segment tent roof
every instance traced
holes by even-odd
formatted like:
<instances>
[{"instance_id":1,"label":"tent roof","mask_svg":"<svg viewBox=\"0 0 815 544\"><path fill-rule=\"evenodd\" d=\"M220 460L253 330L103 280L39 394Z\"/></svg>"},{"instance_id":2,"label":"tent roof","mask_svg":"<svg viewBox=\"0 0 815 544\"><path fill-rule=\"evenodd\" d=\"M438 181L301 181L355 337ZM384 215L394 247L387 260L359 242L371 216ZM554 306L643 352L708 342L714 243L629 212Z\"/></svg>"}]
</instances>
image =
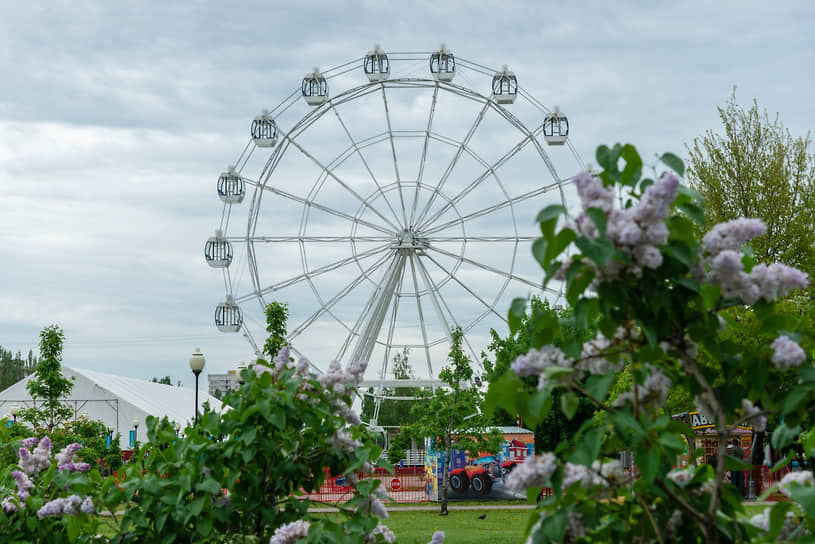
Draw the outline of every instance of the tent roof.
<instances>
[{"instance_id":1,"label":"tent roof","mask_svg":"<svg viewBox=\"0 0 815 544\"><path fill-rule=\"evenodd\" d=\"M194 410L195 390L187 387L180 387L82 369L63 368L96 383L98 387L103 388L122 400L147 413L159 417L166 415L170 420L183 422L191 418ZM215 411L220 412L222 408L222 402L211 396L205 391L199 391L199 401L202 406L204 402L209 401L210 407Z\"/></svg>"}]
</instances>

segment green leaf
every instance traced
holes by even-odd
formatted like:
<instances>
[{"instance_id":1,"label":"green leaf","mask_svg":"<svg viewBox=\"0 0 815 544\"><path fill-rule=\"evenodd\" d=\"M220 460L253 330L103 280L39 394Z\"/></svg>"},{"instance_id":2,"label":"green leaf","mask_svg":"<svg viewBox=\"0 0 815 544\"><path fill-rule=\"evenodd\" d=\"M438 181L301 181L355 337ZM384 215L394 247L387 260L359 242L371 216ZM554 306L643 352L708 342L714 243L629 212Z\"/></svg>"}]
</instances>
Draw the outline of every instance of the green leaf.
<instances>
[{"instance_id":1,"label":"green leaf","mask_svg":"<svg viewBox=\"0 0 815 544\"><path fill-rule=\"evenodd\" d=\"M647 449L636 451L636 463L639 469L641 478L648 483L652 483L658 471L660 461L659 450L655 448L647 448Z\"/></svg>"},{"instance_id":2,"label":"green leaf","mask_svg":"<svg viewBox=\"0 0 815 544\"><path fill-rule=\"evenodd\" d=\"M705 197L695 190L691 188L681 184L678 188L678 194L684 196L688 197L692 202L701 208L704 209L706 201Z\"/></svg>"},{"instance_id":3,"label":"green leaf","mask_svg":"<svg viewBox=\"0 0 815 544\"><path fill-rule=\"evenodd\" d=\"M679 278L676 282L677 284L682 286L698 294L701 290L700 284L695 279L686 277L687 278Z\"/></svg>"},{"instance_id":4,"label":"green leaf","mask_svg":"<svg viewBox=\"0 0 815 544\"><path fill-rule=\"evenodd\" d=\"M601 427L595 427L586 432L579 441L578 448L572 458L572 462L589 466L596 460L600 452L605 435L605 429Z\"/></svg>"},{"instance_id":5,"label":"green leaf","mask_svg":"<svg viewBox=\"0 0 815 544\"><path fill-rule=\"evenodd\" d=\"M515 401L517 397L524 395L524 383L513 371L508 370L497 380L490 384L484 401L484 409L486 416L492 416L497 407L501 407L507 409L511 414L517 412L515 405Z\"/></svg>"},{"instance_id":6,"label":"green leaf","mask_svg":"<svg viewBox=\"0 0 815 544\"><path fill-rule=\"evenodd\" d=\"M660 158L661 162L662 162L677 173L680 177L684 177L684 164L682 160L677 156L673 154L668 152L663 154Z\"/></svg>"},{"instance_id":7,"label":"green leaf","mask_svg":"<svg viewBox=\"0 0 815 544\"><path fill-rule=\"evenodd\" d=\"M694 204L689 203L685 203L678 206L676 206L692 220L700 226L704 227L706 220L704 209Z\"/></svg>"},{"instance_id":8,"label":"green leaf","mask_svg":"<svg viewBox=\"0 0 815 544\"><path fill-rule=\"evenodd\" d=\"M621 150L621 156L627 162L623 169L620 180L623 185L631 187L635 187L638 182L642 172L642 161L635 147L630 144L625 144Z\"/></svg>"},{"instance_id":9,"label":"green leaf","mask_svg":"<svg viewBox=\"0 0 815 544\"><path fill-rule=\"evenodd\" d=\"M553 204L546 207L538 213L536 220L539 223L551 220L552 218L557 219L561 215L565 214L566 210L562 205L557 204Z\"/></svg>"},{"instance_id":10,"label":"green leaf","mask_svg":"<svg viewBox=\"0 0 815 544\"><path fill-rule=\"evenodd\" d=\"M552 242L548 245L543 268L548 268L549 264L563 252L577 237L576 233L570 229L564 228L555 236Z\"/></svg>"},{"instance_id":11,"label":"green leaf","mask_svg":"<svg viewBox=\"0 0 815 544\"><path fill-rule=\"evenodd\" d=\"M615 378L615 374L611 373L603 375L592 375L587 378L585 385L585 390L596 399L602 401L605 397L609 389Z\"/></svg>"},{"instance_id":12,"label":"green leaf","mask_svg":"<svg viewBox=\"0 0 815 544\"><path fill-rule=\"evenodd\" d=\"M567 300L570 305L574 306L579 298L594 279L595 275L593 270L586 268L583 272L572 280L568 282L567 289Z\"/></svg>"},{"instance_id":13,"label":"green leaf","mask_svg":"<svg viewBox=\"0 0 815 544\"><path fill-rule=\"evenodd\" d=\"M560 402L562 410L567 419L571 420L575 415L580 403L579 398L574 392L570 391L560 396Z\"/></svg>"},{"instance_id":14,"label":"green leaf","mask_svg":"<svg viewBox=\"0 0 815 544\"><path fill-rule=\"evenodd\" d=\"M801 427L797 426L793 428L788 427L786 424L781 424L772 434L772 445L775 450L782 450L789 446L793 441L801 432Z\"/></svg>"},{"instance_id":15,"label":"green leaf","mask_svg":"<svg viewBox=\"0 0 815 544\"><path fill-rule=\"evenodd\" d=\"M546 268L548 264L546 260L547 257L548 243L545 238L537 238L532 245L532 252L533 256L536 260L540 264L542 268Z\"/></svg>"},{"instance_id":16,"label":"green leaf","mask_svg":"<svg viewBox=\"0 0 815 544\"><path fill-rule=\"evenodd\" d=\"M671 433L667 433L659 435L658 441L661 445L667 449L672 450L672 452L678 452L684 451L687 446L686 441L678 435Z\"/></svg>"},{"instance_id":17,"label":"green leaf","mask_svg":"<svg viewBox=\"0 0 815 544\"><path fill-rule=\"evenodd\" d=\"M575 239L575 244L585 256L594 262L598 267L602 268L608 260L615 256L616 249L611 241L605 238L599 239L590 239L582 236Z\"/></svg>"},{"instance_id":18,"label":"green leaf","mask_svg":"<svg viewBox=\"0 0 815 544\"><path fill-rule=\"evenodd\" d=\"M782 415L786 415L794 411L809 392L809 388L798 386L787 393L784 399L781 410Z\"/></svg>"},{"instance_id":19,"label":"green leaf","mask_svg":"<svg viewBox=\"0 0 815 544\"><path fill-rule=\"evenodd\" d=\"M508 314L508 321L511 334L515 334L515 332L521 328L523 320L526 314L527 299L518 297L514 299L513 298Z\"/></svg>"},{"instance_id":20,"label":"green leaf","mask_svg":"<svg viewBox=\"0 0 815 544\"><path fill-rule=\"evenodd\" d=\"M526 415L527 422L534 427L538 425L540 422L544 421L550 410L553 403L553 396L548 391L542 390L544 391L538 391L529 396L528 403L528 412Z\"/></svg>"},{"instance_id":21,"label":"green leaf","mask_svg":"<svg viewBox=\"0 0 815 544\"><path fill-rule=\"evenodd\" d=\"M793 505L785 500L783 503L778 503L771 508L770 517L769 532L768 536L776 539L783 526L787 513Z\"/></svg>"},{"instance_id":22,"label":"green leaf","mask_svg":"<svg viewBox=\"0 0 815 544\"><path fill-rule=\"evenodd\" d=\"M704 309L707 311L711 310L716 307L721 296L721 285L716 285L705 284L701 286L701 294L704 305Z\"/></svg>"},{"instance_id":23,"label":"green leaf","mask_svg":"<svg viewBox=\"0 0 815 544\"><path fill-rule=\"evenodd\" d=\"M596 207L589 207L585 212L586 216L590 218L597 228L601 237L605 238L606 234L607 220L607 216L605 212L601 209Z\"/></svg>"}]
</instances>

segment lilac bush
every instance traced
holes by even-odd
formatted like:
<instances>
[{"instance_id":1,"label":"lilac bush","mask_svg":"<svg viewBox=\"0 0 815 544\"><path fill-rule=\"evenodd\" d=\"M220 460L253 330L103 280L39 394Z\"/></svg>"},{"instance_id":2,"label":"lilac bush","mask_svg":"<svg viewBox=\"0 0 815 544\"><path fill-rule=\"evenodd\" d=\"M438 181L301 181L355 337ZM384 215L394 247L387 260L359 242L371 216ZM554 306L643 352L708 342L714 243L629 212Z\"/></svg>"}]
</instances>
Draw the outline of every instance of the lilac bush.
<instances>
[{"instance_id":1,"label":"lilac bush","mask_svg":"<svg viewBox=\"0 0 815 544\"><path fill-rule=\"evenodd\" d=\"M780 490L800 505L803 516L790 510L792 503L778 503L769 514L747 519L734 487L724 482L725 471L749 468L741 459L728 458L727 445L735 426L750 424L758 431L766 429L768 415L782 416L784 421L773 434L772 443L777 450L786 449L800 432L805 410L815 402L815 368L800 342L813 337L804 320L776 308L779 298L797 295L810 284L806 273L780 263L764 264L754 260L749 243L767 230L761 220L745 218L713 226L700 240L697 234L706 224L701 196L679 184L684 168L678 157L667 153L660 159L670 170L651 179L641 179L643 164L634 146L598 147L597 158L603 169L599 174L584 171L573 178L582 204L578 216L559 221L566 211L560 206L550 206L537 215L542 235L531 250L545 272L544 287L552 279L561 280L571 312L541 311L531 316L531 351L518 357L504 376L492 384L487 398L488 411L500 407L519 416L531 426L543 421L552 407L555 391L565 417L572 418L582 397L591 401L604 416L584 422L572 443L562 440L553 451L530 457L507 478L507 487L525 492L540 507L531 520L530 542L740 542L808 539L815 524L815 489L811 472L793 473L780 482ZM719 438L717 454L709 465L684 437L694 434L689 426L662 412L670 388L681 387L693 396L698 409L709 417ZM764 346L743 344L726 335L728 308L744 308L755 316L761 335L771 338ZM512 332L526 319L524 299L516 299L508 314ZM614 458L620 443L633 454L636 471L625 472ZM675 467L687 450L688 467ZM815 432L805 445L808 451L815 449ZM552 496L539 497L542 487L552 488ZM780 371L796 374L785 382Z\"/></svg>"}]
</instances>

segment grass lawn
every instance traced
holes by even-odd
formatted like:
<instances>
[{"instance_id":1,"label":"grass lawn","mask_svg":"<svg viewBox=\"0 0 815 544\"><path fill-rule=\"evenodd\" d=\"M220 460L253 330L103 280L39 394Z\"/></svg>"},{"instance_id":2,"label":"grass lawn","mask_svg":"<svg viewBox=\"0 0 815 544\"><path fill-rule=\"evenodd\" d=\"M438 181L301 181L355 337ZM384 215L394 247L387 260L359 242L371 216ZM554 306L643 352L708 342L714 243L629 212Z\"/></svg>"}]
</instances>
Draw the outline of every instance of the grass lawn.
<instances>
[{"instance_id":1,"label":"grass lawn","mask_svg":"<svg viewBox=\"0 0 815 544\"><path fill-rule=\"evenodd\" d=\"M401 512L390 509L389 518L383 522L396 534L398 544L427 544L435 531L441 530L445 532L445 544L472 544L476 543L503 544L524 542L524 532L531 512L527 510L450 511L448 516L439 516L438 511L430 512ZM486 513L486 518L482 520L477 517ZM337 514L323 514L329 518Z\"/></svg>"}]
</instances>

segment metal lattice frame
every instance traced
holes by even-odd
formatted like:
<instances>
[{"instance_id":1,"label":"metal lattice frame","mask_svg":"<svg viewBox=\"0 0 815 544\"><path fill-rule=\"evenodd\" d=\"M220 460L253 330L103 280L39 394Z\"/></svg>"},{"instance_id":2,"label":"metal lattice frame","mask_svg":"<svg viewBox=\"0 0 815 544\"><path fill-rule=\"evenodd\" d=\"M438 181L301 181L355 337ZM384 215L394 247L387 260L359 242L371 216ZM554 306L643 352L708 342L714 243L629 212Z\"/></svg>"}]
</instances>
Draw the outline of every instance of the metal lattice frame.
<instances>
[{"instance_id":1,"label":"metal lattice frame","mask_svg":"<svg viewBox=\"0 0 815 544\"><path fill-rule=\"evenodd\" d=\"M244 249L251 287L240 293L228 267L223 269L225 289L242 308L256 300L262 310L272 298L283 299L287 289L307 284L317 304L312 313L291 328L288 338L297 354L304 357L306 349L297 342L302 333L324 319L340 324L345 336L336 353L337 360L369 360L377 345L385 349L377 377L380 384L385 382L391 350L407 347L421 351L431 381L441 364L434 364L431 348L449 342L451 326L463 328L466 349L475 363L480 364L479 352L466 334L488 315L506 322L503 308L495 308L511 284L534 290L540 289L540 278L520 275L516 270L519 247L526 249L536 236L520 234L515 209L518 204L551 192L566 206L565 187L572 178L561 178L540 140L543 129L542 116L530 130L511 110L485 95L458 84L434 80L428 72L427 77L399 77L362 84L331 96L323 105L309 110L285 131L278 122L278 144L270 152L259 175L252 177L243 171L257 149L250 140L236 162L236 170L254 192L249 205L245 232L237 236L228 232L233 203L225 201L220 226L226 240ZM424 130L402 130L393 126L389 93L398 88L432 93ZM526 148L532 148L551 179L532 190L513 195L498 172ZM520 134L497 160L487 161L471 145L486 114L497 115ZM272 283L264 283L257 253L267 244L298 245L301 272ZM433 126L440 100L449 99L480 103L480 109L461 140L439 133ZM279 199L302 207L297 232L285 235L257 232L265 198ZM344 114L356 102L380 96L386 129L361 139L355 138ZM305 196L276 181L275 174L290 152L304 156L320 173ZM328 160L309 146L308 132L323 118L334 118L348 144L343 151ZM484 262L468 254L468 245L479 243L512 246L512 258L501 266ZM409 177L401 170L397 142L412 139L421 143L417 177ZM441 294L448 284L456 286L477 302L481 310L477 315L457 316L454 305ZM401 304L415 312L421 342L406 343L395 337ZM439 179L424 179L432 147L445 145L455 151ZM446 190L459 162L465 158L480 165L482 172L453 193ZM351 253L324 265L312 266L309 256L310 247L346 245ZM492 293L481 292L460 275L462 265L494 277L498 282ZM487 184L497 190L501 199L466 212L461 207L474 192ZM500 213L506 227L504 234L480 235L467 230L476 219L496 217ZM348 160L359 161L369 177L365 193L339 173ZM330 216L338 225L336 236L310 234L310 217L316 212ZM384 174L370 164L370 154L383 146L390 149L393 170ZM321 72L328 82L355 69L362 75L363 57ZM341 189L347 200L358 204L354 214L322 198L327 188ZM269 118L279 118L303 102L298 89L268 113ZM456 57L457 71L492 77L496 70ZM426 62L431 53L387 53L392 68L401 62ZM347 279L341 288L325 294L316 283L320 278L333 275ZM544 115L552 112L519 85L518 96ZM350 304L358 306L358 318L352 323L339 315L336 308ZM361 301L350 294L364 285L371 289L368 297ZM246 322L242 329L256 353L260 351ZM582 162L568 139L566 147L580 166ZM558 298L561 293L549 289L549 294ZM376 398L384 398L380 385ZM435 333L427 324L435 321ZM447 247L458 243L456 252Z\"/></svg>"}]
</instances>

